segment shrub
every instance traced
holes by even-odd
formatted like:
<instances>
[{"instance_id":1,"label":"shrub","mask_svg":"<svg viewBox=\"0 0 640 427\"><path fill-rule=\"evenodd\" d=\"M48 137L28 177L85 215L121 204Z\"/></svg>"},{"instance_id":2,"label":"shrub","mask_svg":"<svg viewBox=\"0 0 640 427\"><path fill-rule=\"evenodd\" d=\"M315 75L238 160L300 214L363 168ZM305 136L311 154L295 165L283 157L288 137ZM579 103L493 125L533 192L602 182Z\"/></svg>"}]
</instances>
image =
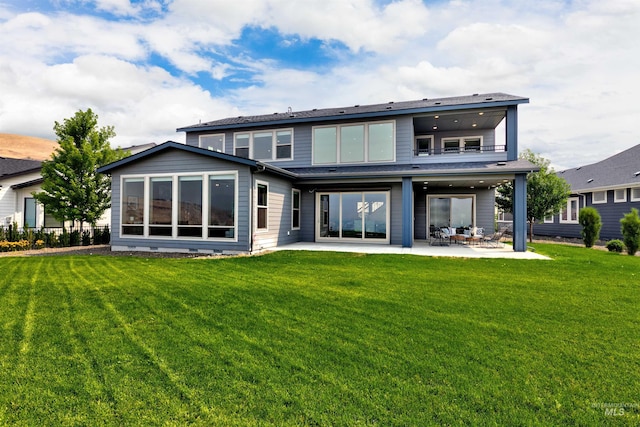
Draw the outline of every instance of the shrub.
<instances>
[{"instance_id":1,"label":"shrub","mask_svg":"<svg viewBox=\"0 0 640 427\"><path fill-rule=\"evenodd\" d=\"M620 253L624 250L625 246L623 242L621 240L616 239L612 240L611 240L606 243L606 248L611 252L616 252Z\"/></svg>"},{"instance_id":2,"label":"shrub","mask_svg":"<svg viewBox=\"0 0 640 427\"><path fill-rule=\"evenodd\" d=\"M70 246L70 236L66 228L63 228L63 232L58 236L58 240L59 246L63 247L67 247Z\"/></svg>"},{"instance_id":3,"label":"shrub","mask_svg":"<svg viewBox=\"0 0 640 427\"><path fill-rule=\"evenodd\" d=\"M583 228L581 232L586 248L591 248L599 237L600 230L602 226L601 216L595 208L591 207L585 207L579 211L579 223Z\"/></svg>"},{"instance_id":4,"label":"shrub","mask_svg":"<svg viewBox=\"0 0 640 427\"><path fill-rule=\"evenodd\" d=\"M81 236L79 230L75 230L70 233L70 246L79 246L81 241Z\"/></svg>"},{"instance_id":5,"label":"shrub","mask_svg":"<svg viewBox=\"0 0 640 427\"><path fill-rule=\"evenodd\" d=\"M91 243L91 231L87 230L86 230L82 232L82 246L89 246Z\"/></svg>"},{"instance_id":6,"label":"shrub","mask_svg":"<svg viewBox=\"0 0 640 427\"><path fill-rule=\"evenodd\" d=\"M34 244L34 248L37 249L41 249L45 247L45 243L44 240L38 239L40 240L36 240L36 242Z\"/></svg>"},{"instance_id":7,"label":"shrub","mask_svg":"<svg viewBox=\"0 0 640 427\"><path fill-rule=\"evenodd\" d=\"M621 231L623 235L623 239L629 255L635 255L635 254L640 246L640 218L638 215L638 211L636 208L632 208L630 212L624 215L624 217L620 220L621 224Z\"/></svg>"},{"instance_id":8,"label":"shrub","mask_svg":"<svg viewBox=\"0 0 640 427\"><path fill-rule=\"evenodd\" d=\"M0 252L9 252L25 250L29 249L31 245L28 241L24 240L18 241L4 241L0 242Z\"/></svg>"}]
</instances>

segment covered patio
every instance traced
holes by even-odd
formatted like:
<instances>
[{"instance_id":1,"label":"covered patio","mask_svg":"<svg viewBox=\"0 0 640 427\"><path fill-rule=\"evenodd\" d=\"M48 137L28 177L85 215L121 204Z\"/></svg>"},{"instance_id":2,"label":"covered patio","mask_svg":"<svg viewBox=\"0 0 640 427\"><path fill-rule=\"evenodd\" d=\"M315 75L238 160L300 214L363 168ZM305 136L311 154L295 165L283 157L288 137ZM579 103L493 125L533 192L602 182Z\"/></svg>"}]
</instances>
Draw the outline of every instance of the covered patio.
<instances>
[{"instance_id":1,"label":"covered patio","mask_svg":"<svg viewBox=\"0 0 640 427\"><path fill-rule=\"evenodd\" d=\"M405 254L422 256L443 257L478 258L530 259L545 260L551 260L547 257L531 251L516 252L510 244L505 244L500 247L488 247L467 245L431 246L428 241L416 240L411 248L398 245L335 243L299 242L270 249L271 251L290 250L322 251L345 252L375 254Z\"/></svg>"}]
</instances>

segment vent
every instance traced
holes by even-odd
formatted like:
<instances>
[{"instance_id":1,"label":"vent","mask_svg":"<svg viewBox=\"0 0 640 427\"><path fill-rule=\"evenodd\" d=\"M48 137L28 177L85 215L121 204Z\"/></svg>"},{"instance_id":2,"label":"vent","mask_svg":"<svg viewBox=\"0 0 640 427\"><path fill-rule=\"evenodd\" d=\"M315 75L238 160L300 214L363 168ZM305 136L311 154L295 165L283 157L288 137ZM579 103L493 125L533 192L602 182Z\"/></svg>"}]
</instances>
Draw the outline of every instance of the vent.
<instances>
[{"instance_id":1,"label":"vent","mask_svg":"<svg viewBox=\"0 0 640 427\"><path fill-rule=\"evenodd\" d=\"M591 177L590 179L587 180L587 183L590 183L594 181Z\"/></svg>"}]
</instances>

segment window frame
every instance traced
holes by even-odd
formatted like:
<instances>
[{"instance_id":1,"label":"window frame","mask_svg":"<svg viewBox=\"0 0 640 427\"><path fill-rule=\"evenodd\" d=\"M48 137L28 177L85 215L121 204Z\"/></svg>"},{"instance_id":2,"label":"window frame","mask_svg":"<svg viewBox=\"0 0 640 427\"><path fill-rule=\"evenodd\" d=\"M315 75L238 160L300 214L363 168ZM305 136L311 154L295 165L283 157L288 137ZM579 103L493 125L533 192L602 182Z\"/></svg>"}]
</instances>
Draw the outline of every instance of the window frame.
<instances>
[{"instance_id":1,"label":"window frame","mask_svg":"<svg viewBox=\"0 0 640 427\"><path fill-rule=\"evenodd\" d=\"M201 148L205 148L211 151L219 152L221 153L225 153L226 139L226 135L223 133L218 133L214 134L207 134L199 135L198 138L198 146ZM204 146L202 141L203 137L222 137L222 141L221 142L222 146L221 150L214 149L213 147L209 146Z\"/></svg>"},{"instance_id":2,"label":"window frame","mask_svg":"<svg viewBox=\"0 0 640 427\"><path fill-rule=\"evenodd\" d=\"M23 222L22 226L26 229L26 228L33 229L38 228L38 203L34 197L24 197L23 202ZM27 218L28 212L29 210L29 214L32 214L32 218ZM33 219L33 224L29 223L28 219ZM29 204L31 206L26 206Z\"/></svg>"},{"instance_id":3,"label":"window frame","mask_svg":"<svg viewBox=\"0 0 640 427\"><path fill-rule=\"evenodd\" d=\"M120 209L119 228L120 238L141 238L152 240L204 241L233 243L238 241L238 215L239 193L238 188L239 174L237 170L226 170L222 171L199 171L176 173L129 174L120 176ZM230 176L234 182L233 208L234 212L233 225L227 228L233 228L233 237L208 237L210 201L209 186L210 178L217 176ZM201 177L202 181L201 191L202 213L202 232L200 236L180 236L178 228L182 227L179 223L179 214L180 204L179 189L181 177ZM170 178L172 184L171 215L171 224L166 226L171 228L171 235L164 236L149 234L150 225L151 183L153 178ZM142 201L138 195L135 203L142 203L142 223L124 223L123 220L126 207L124 184L126 180L136 180L143 183ZM142 234L127 233L123 230L127 227L142 227Z\"/></svg>"},{"instance_id":4,"label":"window frame","mask_svg":"<svg viewBox=\"0 0 640 427\"><path fill-rule=\"evenodd\" d=\"M270 231L269 230L269 182L256 180L255 183L255 231L261 233ZM260 187L264 187L266 191L266 204L260 204ZM260 222L259 218L261 210L265 210L264 219L264 227L260 227Z\"/></svg>"},{"instance_id":5,"label":"window frame","mask_svg":"<svg viewBox=\"0 0 640 427\"><path fill-rule=\"evenodd\" d=\"M294 128L279 128L277 129L266 129L260 130L235 132L233 135L233 155L240 157L246 157L241 155L237 154L237 148L248 149L248 154L247 158L255 160L272 162L289 161L294 159ZM261 134L271 134L271 158L257 158L255 155L255 136ZM290 153L289 157L278 158L278 148L286 146L290 146ZM285 133L290 133L290 144L278 144L278 135ZM248 147L239 147L237 144L238 137L243 135L248 135Z\"/></svg>"},{"instance_id":6,"label":"window frame","mask_svg":"<svg viewBox=\"0 0 640 427\"><path fill-rule=\"evenodd\" d=\"M419 157L425 157L431 155L435 148L434 145L435 140L434 135L416 135L414 138L414 156ZM420 150L418 141L424 139L429 140L427 151L423 152Z\"/></svg>"},{"instance_id":7,"label":"window frame","mask_svg":"<svg viewBox=\"0 0 640 427\"><path fill-rule=\"evenodd\" d=\"M627 192L628 194L627 188L619 189L621 188L617 189L614 189L613 191L614 199L614 203L623 203L627 202ZM623 196L622 198L618 198L617 195L618 190L623 192Z\"/></svg>"},{"instance_id":8,"label":"window frame","mask_svg":"<svg viewBox=\"0 0 640 427\"><path fill-rule=\"evenodd\" d=\"M446 154L478 153L482 153L482 148L484 145L484 139L482 135L475 136L446 137L440 139L440 147L441 153ZM467 149L466 143L473 140L479 140L479 144L477 148L474 145L473 149ZM446 148L445 144L457 141L457 150L454 150L453 147Z\"/></svg>"},{"instance_id":9,"label":"window frame","mask_svg":"<svg viewBox=\"0 0 640 427\"><path fill-rule=\"evenodd\" d=\"M560 212L559 222L565 224L578 224L579 222L578 217L579 219L580 202L579 197L568 197L565 208ZM574 215L569 215L572 213L571 208L571 204L572 200L576 202L576 209L575 213L576 217L575 221L570 218ZM565 214L566 212L566 219L562 219Z\"/></svg>"},{"instance_id":10,"label":"window frame","mask_svg":"<svg viewBox=\"0 0 640 427\"><path fill-rule=\"evenodd\" d=\"M333 124L312 126L312 165L352 165L372 163L392 163L396 161L396 120L383 120L381 121L353 122L341 124ZM342 161L342 127L355 127L357 126L363 126L364 130L363 149L364 160L360 161ZM391 124L391 159L387 160L371 160L371 153L370 146L371 142L370 133L370 126L375 125L382 125L385 124ZM320 129L335 129L335 145L332 154L335 153L335 161L322 162L318 162L316 158L316 130Z\"/></svg>"},{"instance_id":11,"label":"window frame","mask_svg":"<svg viewBox=\"0 0 640 427\"><path fill-rule=\"evenodd\" d=\"M600 191L592 191L592 204L606 204L608 201L608 191L606 190L602 190ZM596 194L603 194L603 196L604 196L602 200L596 200Z\"/></svg>"},{"instance_id":12,"label":"window frame","mask_svg":"<svg viewBox=\"0 0 640 427\"><path fill-rule=\"evenodd\" d=\"M640 201L640 187L634 187L630 189L630 201L635 202ZM634 192L635 194L637 191L637 195L634 196Z\"/></svg>"},{"instance_id":13,"label":"window frame","mask_svg":"<svg viewBox=\"0 0 640 427\"><path fill-rule=\"evenodd\" d=\"M300 230L301 218L300 213L301 215L301 190L293 188L292 190L291 205L291 230ZM298 207L296 208L295 206L296 194L298 199ZM297 211L297 226L296 223L296 218L295 214Z\"/></svg>"}]
</instances>

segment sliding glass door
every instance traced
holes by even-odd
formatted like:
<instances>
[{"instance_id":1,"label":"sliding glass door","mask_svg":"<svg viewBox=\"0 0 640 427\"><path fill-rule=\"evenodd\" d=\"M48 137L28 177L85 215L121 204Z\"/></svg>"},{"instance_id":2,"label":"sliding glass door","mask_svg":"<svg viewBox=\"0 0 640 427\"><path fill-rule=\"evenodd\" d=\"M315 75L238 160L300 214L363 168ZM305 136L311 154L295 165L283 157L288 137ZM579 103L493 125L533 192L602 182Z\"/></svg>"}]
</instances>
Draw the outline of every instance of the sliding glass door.
<instances>
[{"instance_id":1,"label":"sliding glass door","mask_svg":"<svg viewBox=\"0 0 640 427\"><path fill-rule=\"evenodd\" d=\"M474 195L457 195L453 196L431 195L428 198L428 218L431 231L432 230L444 227L467 228L473 227L475 222L474 207Z\"/></svg>"},{"instance_id":2,"label":"sliding glass door","mask_svg":"<svg viewBox=\"0 0 640 427\"><path fill-rule=\"evenodd\" d=\"M365 240L373 242L389 242L388 232L389 214L389 192L339 192L335 193L318 193L318 218L317 239L330 241L337 240Z\"/></svg>"}]
</instances>

